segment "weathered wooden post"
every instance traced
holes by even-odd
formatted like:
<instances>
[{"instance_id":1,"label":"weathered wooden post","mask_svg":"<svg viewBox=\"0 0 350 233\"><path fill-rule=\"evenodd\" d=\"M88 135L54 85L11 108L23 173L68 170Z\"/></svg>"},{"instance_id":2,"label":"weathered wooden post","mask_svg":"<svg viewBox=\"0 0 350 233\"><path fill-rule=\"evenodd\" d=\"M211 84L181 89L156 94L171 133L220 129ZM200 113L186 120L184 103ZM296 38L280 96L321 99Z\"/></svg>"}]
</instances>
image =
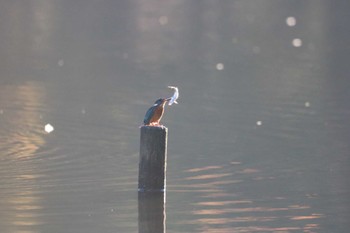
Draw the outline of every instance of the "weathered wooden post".
<instances>
[{"instance_id":1,"label":"weathered wooden post","mask_svg":"<svg viewBox=\"0 0 350 233\"><path fill-rule=\"evenodd\" d=\"M138 217L139 233L166 233L166 216L165 205L166 192L138 192L138 210L139 212Z\"/></svg>"},{"instance_id":2,"label":"weathered wooden post","mask_svg":"<svg viewBox=\"0 0 350 233\"><path fill-rule=\"evenodd\" d=\"M167 131L168 131L166 127L146 126L141 126L140 145L139 175L138 189L140 192L153 191L160 191L164 192L166 187L166 172L167 150Z\"/></svg>"}]
</instances>

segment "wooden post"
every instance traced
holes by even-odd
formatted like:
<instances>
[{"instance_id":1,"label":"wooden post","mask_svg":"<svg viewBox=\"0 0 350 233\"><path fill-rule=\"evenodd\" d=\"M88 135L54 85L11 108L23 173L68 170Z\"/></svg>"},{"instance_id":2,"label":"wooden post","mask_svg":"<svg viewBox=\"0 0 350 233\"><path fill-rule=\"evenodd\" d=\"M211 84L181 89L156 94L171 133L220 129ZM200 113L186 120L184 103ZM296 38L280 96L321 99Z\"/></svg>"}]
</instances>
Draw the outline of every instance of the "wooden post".
<instances>
[{"instance_id":1,"label":"wooden post","mask_svg":"<svg viewBox=\"0 0 350 233\"><path fill-rule=\"evenodd\" d=\"M139 233L166 233L166 220L165 201L166 195L165 197L165 192L138 192L138 217Z\"/></svg>"},{"instance_id":2,"label":"wooden post","mask_svg":"<svg viewBox=\"0 0 350 233\"><path fill-rule=\"evenodd\" d=\"M145 126L141 126L140 145L140 149L139 172L139 179L138 188L140 192L149 191L165 191L166 185L166 171L167 149L167 127Z\"/></svg>"}]
</instances>

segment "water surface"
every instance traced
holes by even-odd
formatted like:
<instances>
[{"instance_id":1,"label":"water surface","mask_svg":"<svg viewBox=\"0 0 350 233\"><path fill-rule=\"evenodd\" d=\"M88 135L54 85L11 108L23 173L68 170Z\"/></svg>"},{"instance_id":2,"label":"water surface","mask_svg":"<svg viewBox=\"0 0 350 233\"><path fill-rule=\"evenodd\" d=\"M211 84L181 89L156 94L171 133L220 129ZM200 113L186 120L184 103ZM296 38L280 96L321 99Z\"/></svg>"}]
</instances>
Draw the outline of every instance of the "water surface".
<instances>
[{"instance_id":1,"label":"water surface","mask_svg":"<svg viewBox=\"0 0 350 233\"><path fill-rule=\"evenodd\" d=\"M139 128L144 114L157 98L171 96L168 85L179 86L180 93L179 104L168 107L162 122L169 128L165 231L171 232L348 232L350 215L349 153L350 127L348 44L349 3L342 1L309 1L305 2L247 1L170 1L163 3L156 1L130 1L126 2L104 1L32 1L12 1L0 3L0 67L0 230L5 233L68 232L144 232L139 226L139 208L137 187L139 140ZM51 124L55 130L49 133L44 131L45 124ZM295 18L295 26L288 25L288 17Z\"/></svg>"}]
</instances>

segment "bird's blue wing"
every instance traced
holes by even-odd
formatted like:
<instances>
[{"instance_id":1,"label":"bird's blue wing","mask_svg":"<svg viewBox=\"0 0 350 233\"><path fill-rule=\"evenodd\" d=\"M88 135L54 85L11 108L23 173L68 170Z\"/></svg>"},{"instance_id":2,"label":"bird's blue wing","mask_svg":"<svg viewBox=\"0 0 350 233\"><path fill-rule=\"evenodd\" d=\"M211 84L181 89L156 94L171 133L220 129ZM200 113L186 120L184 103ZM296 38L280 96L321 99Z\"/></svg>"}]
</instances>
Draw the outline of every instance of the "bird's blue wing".
<instances>
[{"instance_id":1,"label":"bird's blue wing","mask_svg":"<svg viewBox=\"0 0 350 233\"><path fill-rule=\"evenodd\" d=\"M145 115L144 120L144 124L147 124L145 125L149 124L152 117L155 111L155 108L157 107L153 106L150 108L149 108Z\"/></svg>"}]
</instances>

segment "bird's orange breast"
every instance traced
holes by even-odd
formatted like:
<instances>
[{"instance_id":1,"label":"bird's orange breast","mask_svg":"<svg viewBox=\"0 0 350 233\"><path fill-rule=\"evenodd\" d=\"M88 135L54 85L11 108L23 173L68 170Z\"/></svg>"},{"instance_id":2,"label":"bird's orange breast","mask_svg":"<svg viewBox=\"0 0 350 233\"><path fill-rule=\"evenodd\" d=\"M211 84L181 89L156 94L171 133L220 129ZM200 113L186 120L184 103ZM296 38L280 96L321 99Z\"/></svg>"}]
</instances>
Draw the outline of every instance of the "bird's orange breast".
<instances>
[{"instance_id":1,"label":"bird's orange breast","mask_svg":"<svg viewBox=\"0 0 350 233\"><path fill-rule=\"evenodd\" d=\"M150 120L150 123L155 122L159 122L159 121L163 114L164 110L162 106L158 106L160 107L157 107L153 115Z\"/></svg>"}]
</instances>

